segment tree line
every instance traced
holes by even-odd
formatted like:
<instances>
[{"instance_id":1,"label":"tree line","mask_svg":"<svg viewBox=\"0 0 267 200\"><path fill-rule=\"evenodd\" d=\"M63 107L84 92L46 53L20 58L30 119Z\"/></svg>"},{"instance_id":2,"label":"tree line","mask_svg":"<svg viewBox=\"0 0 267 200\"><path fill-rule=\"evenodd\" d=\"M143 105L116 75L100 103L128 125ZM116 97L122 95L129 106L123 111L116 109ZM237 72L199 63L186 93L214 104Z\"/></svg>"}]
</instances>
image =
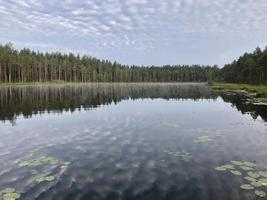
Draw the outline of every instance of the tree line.
<instances>
[{"instance_id":1,"label":"tree line","mask_svg":"<svg viewBox=\"0 0 267 200\"><path fill-rule=\"evenodd\" d=\"M148 66L123 65L116 62L112 62L105 60L101 60L93 57L76 55L71 53L67 54L58 53L45 53L32 51L26 48L19 50L14 49L11 43L0 45L0 83L6 83L45 82L55 81L76 82L197 82L218 81L234 83L267 84L267 47L263 50L257 47L255 51L251 53L246 53L231 63L225 65L221 70L218 66L188 65L182 65Z\"/></svg>"},{"instance_id":2,"label":"tree line","mask_svg":"<svg viewBox=\"0 0 267 200\"><path fill-rule=\"evenodd\" d=\"M28 49L17 50L13 48L12 44L9 43L4 45L0 45L0 82L5 83L11 83L16 82L20 83L31 82L44 82L55 81L78 82L205 82L215 78L219 72L219 68L217 66L185 65L176 65L174 66L168 65L157 67L159 66L134 66L122 65L116 62L112 62L105 60L100 60L94 57L75 55L71 53L67 54L55 53L45 53L32 51Z\"/></svg>"},{"instance_id":3,"label":"tree line","mask_svg":"<svg viewBox=\"0 0 267 200\"><path fill-rule=\"evenodd\" d=\"M246 53L241 56L236 60L235 60L230 64L226 64L220 71L219 75L221 80L225 82L236 83L260 84L267 84L267 47L263 50L258 47L257 47L254 52L250 53Z\"/></svg>"}]
</instances>

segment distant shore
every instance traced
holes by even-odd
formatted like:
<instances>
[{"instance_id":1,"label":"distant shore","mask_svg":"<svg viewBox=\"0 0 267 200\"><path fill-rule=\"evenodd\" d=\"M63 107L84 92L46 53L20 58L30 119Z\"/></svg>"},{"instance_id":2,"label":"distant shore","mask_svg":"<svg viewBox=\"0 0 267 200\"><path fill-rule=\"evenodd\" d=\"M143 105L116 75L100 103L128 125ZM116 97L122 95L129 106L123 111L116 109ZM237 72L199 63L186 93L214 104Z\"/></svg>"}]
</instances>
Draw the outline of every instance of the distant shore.
<instances>
[{"instance_id":1,"label":"distant shore","mask_svg":"<svg viewBox=\"0 0 267 200\"><path fill-rule=\"evenodd\" d=\"M4 83L0 83L0 88L3 87L10 87L31 86L40 86L59 85L70 85L93 84L207 84L207 82L74 82L56 81L51 81L47 82L27 82L21 83L23 82Z\"/></svg>"}]
</instances>

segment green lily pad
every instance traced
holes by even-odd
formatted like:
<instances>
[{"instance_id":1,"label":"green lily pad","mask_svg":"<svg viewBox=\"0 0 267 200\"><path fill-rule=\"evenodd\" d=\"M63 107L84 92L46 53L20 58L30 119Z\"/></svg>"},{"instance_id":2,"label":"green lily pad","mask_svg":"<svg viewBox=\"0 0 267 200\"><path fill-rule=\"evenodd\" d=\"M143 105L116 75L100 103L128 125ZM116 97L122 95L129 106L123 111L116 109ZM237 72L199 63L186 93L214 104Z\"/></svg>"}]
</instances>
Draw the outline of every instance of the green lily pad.
<instances>
[{"instance_id":1,"label":"green lily pad","mask_svg":"<svg viewBox=\"0 0 267 200\"><path fill-rule=\"evenodd\" d=\"M36 181L39 183L46 181L50 182L54 180L56 178L53 176L40 176L36 178Z\"/></svg>"},{"instance_id":2,"label":"green lily pad","mask_svg":"<svg viewBox=\"0 0 267 200\"><path fill-rule=\"evenodd\" d=\"M259 172L260 176L267 178L267 172L265 171L261 171Z\"/></svg>"},{"instance_id":3,"label":"green lily pad","mask_svg":"<svg viewBox=\"0 0 267 200\"><path fill-rule=\"evenodd\" d=\"M227 169L225 167L219 166L215 168L215 170L220 171L226 171Z\"/></svg>"},{"instance_id":4,"label":"green lily pad","mask_svg":"<svg viewBox=\"0 0 267 200\"><path fill-rule=\"evenodd\" d=\"M46 180L46 177L42 176L40 176L36 178L36 182L40 183Z\"/></svg>"},{"instance_id":5,"label":"green lily pad","mask_svg":"<svg viewBox=\"0 0 267 200\"><path fill-rule=\"evenodd\" d=\"M241 166L240 168L246 171L250 171L254 169L253 168L245 166Z\"/></svg>"},{"instance_id":6,"label":"green lily pad","mask_svg":"<svg viewBox=\"0 0 267 200\"><path fill-rule=\"evenodd\" d=\"M250 162L248 162L247 161L243 163L244 165L248 167L253 167L251 168L258 166L254 163Z\"/></svg>"},{"instance_id":7,"label":"green lily pad","mask_svg":"<svg viewBox=\"0 0 267 200\"><path fill-rule=\"evenodd\" d=\"M255 192L256 196L262 197L262 198L266 197L266 193L263 191L256 190Z\"/></svg>"},{"instance_id":8,"label":"green lily pad","mask_svg":"<svg viewBox=\"0 0 267 200\"><path fill-rule=\"evenodd\" d=\"M243 178L251 182L257 182L257 180L256 179L249 176L247 176Z\"/></svg>"},{"instance_id":9,"label":"green lily pad","mask_svg":"<svg viewBox=\"0 0 267 200\"><path fill-rule=\"evenodd\" d=\"M234 170L236 168L232 165L222 165L222 167L223 167L230 170Z\"/></svg>"},{"instance_id":10,"label":"green lily pad","mask_svg":"<svg viewBox=\"0 0 267 200\"><path fill-rule=\"evenodd\" d=\"M8 193L3 195L3 200L14 200L19 199L21 195L18 193Z\"/></svg>"},{"instance_id":11,"label":"green lily pad","mask_svg":"<svg viewBox=\"0 0 267 200\"><path fill-rule=\"evenodd\" d=\"M262 186L262 182L258 181L254 182L249 183L255 187L261 187Z\"/></svg>"},{"instance_id":12,"label":"green lily pad","mask_svg":"<svg viewBox=\"0 0 267 200\"><path fill-rule=\"evenodd\" d=\"M28 161L23 161L19 163L19 167L25 167L30 165L30 162Z\"/></svg>"},{"instance_id":13,"label":"green lily pad","mask_svg":"<svg viewBox=\"0 0 267 200\"><path fill-rule=\"evenodd\" d=\"M231 161L232 164L240 166L243 165L243 162L237 161Z\"/></svg>"},{"instance_id":14,"label":"green lily pad","mask_svg":"<svg viewBox=\"0 0 267 200\"><path fill-rule=\"evenodd\" d=\"M266 186L267 188L267 178L260 178L259 180L262 184L262 186Z\"/></svg>"},{"instance_id":15,"label":"green lily pad","mask_svg":"<svg viewBox=\"0 0 267 200\"><path fill-rule=\"evenodd\" d=\"M49 182L50 182L54 180L56 178L53 176L49 176L44 179Z\"/></svg>"},{"instance_id":16,"label":"green lily pad","mask_svg":"<svg viewBox=\"0 0 267 200\"><path fill-rule=\"evenodd\" d=\"M250 171L249 173L248 171L248 176L249 176L253 178L259 178L260 176L258 173Z\"/></svg>"},{"instance_id":17,"label":"green lily pad","mask_svg":"<svg viewBox=\"0 0 267 200\"><path fill-rule=\"evenodd\" d=\"M244 184L240 186L240 188L246 190L250 190L254 189L254 186L248 184Z\"/></svg>"},{"instance_id":18,"label":"green lily pad","mask_svg":"<svg viewBox=\"0 0 267 200\"><path fill-rule=\"evenodd\" d=\"M4 194L11 193L15 192L15 189L13 188L6 188L0 192Z\"/></svg>"},{"instance_id":19,"label":"green lily pad","mask_svg":"<svg viewBox=\"0 0 267 200\"><path fill-rule=\"evenodd\" d=\"M230 172L235 175L240 176L242 175L242 173L236 170L231 170Z\"/></svg>"}]
</instances>

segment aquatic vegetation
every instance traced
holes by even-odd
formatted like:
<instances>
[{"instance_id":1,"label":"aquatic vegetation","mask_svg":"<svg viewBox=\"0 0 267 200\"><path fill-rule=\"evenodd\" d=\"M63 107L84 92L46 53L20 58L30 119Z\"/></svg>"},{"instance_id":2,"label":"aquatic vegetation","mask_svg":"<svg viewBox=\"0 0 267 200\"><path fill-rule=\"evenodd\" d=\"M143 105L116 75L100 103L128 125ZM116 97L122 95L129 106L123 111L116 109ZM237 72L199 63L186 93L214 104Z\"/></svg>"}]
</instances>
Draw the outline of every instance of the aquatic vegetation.
<instances>
[{"instance_id":1,"label":"aquatic vegetation","mask_svg":"<svg viewBox=\"0 0 267 200\"><path fill-rule=\"evenodd\" d=\"M242 175L242 173L236 170L231 170L230 172L235 175L240 176Z\"/></svg>"},{"instance_id":2,"label":"aquatic vegetation","mask_svg":"<svg viewBox=\"0 0 267 200\"><path fill-rule=\"evenodd\" d=\"M267 178L267 172L265 171L260 171L259 174L260 176L265 177Z\"/></svg>"},{"instance_id":3,"label":"aquatic vegetation","mask_svg":"<svg viewBox=\"0 0 267 200\"><path fill-rule=\"evenodd\" d=\"M256 182L258 180L256 179L255 179L249 176L247 176L243 178L250 182Z\"/></svg>"},{"instance_id":4,"label":"aquatic vegetation","mask_svg":"<svg viewBox=\"0 0 267 200\"><path fill-rule=\"evenodd\" d=\"M201 143L206 142L213 141L215 138L220 137L220 134L216 134L212 135L204 135L200 136L193 140L193 142L197 143Z\"/></svg>"},{"instance_id":5,"label":"aquatic vegetation","mask_svg":"<svg viewBox=\"0 0 267 200\"><path fill-rule=\"evenodd\" d=\"M19 164L20 167L33 167L47 165L57 165L59 162L59 160L53 157L46 156L43 156L39 157L39 158L26 161L21 161Z\"/></svg>"},{"instance_id":6,"label":"aquatic vegetation","mask_svg":"<svg viewBox=\"0 0 267 200\"><path fill-rule=\"evenodd\" d=\"M42 156L34 159L23 161L22 161L18 164L20 168L21 167L37 167L39 166L43 167L40 169L45 169L45 167L50 166L56 167L56 168L59 167L64 170L68 168L71 163L72 162L61 161L51 156ZM41 175L37 176L35 179L37 183L48 182L54 181L56 177L60 175L60 172L58 172L53 175L49 176ZM38 167L38 172L35 168L30 170L30 173L33 175L41 174L42 172ZM46 172L47 174L47 169ZM1 197L0 199L1 200Z\"/></svg>"},{"instance_id":7,"label":"aquatic vegetation","mask_svg":"<svg viewBox=\"0 0 267 200\"><path fill-rule=\"evenodd\" d=\"M255 195L263 198L266 197L266 193L263 191L256 190L255 193Z\"/></svg>"},{"instance_id":8,"label":"aquatic vegetation","mask_svg":"<svg viewBox=\"0 0 267 200\"><path fill-rule=\"evenodd\" d=\"M247 190L251 190L255 188L251 185L247 184L243 184L239 187L242 189Z\"/></svg>"},{"instance_id":9,"label":"aquatic vegetation","mask_svg":"<svg viewBox=\"0 0 267 200\"><path fill-rule=\"evenodd\" d=\"M3 200L14 200L19 199L21 195L19 193L18 194L14 188L7 188L5 189L0 191L0 199Z\"/></svg>"},{"instance_id":10,"label":"aquatic vegetation","mask_svg":"<svg viewBox=\"0 0 267 200\"><path fill-rule=\"evenodd\" d=\"M248 183L244 183L240 185L240 188L246 190L254 190L255 188L260 189L265 187L266 189L267 183L267 172L262 170L264 168L261 164L261 167L255 163L246 161L245 162L237 161L231 161L232 166L228 164L215 167L216 172L217 171L227 171L229 170L232 174L243 177L241 176L246 173L246 176L242 178ZM256 190L254 191L257 197L265 197L266 195L265 191L261 190ZM234 168L239 168L245 172L243 173Z\"/></svg>"},{"instance_id":11,"label":"aquatic vegetation","mask_svg":"<svg viewBox=\"0 0 267 200\"><path fill-rule=\"evenodd\" d=\"M254 163L250 162L247 162L247 161L243 163L245 166L254 168L254 167L258 166Z\"/></svg>"},{"instance_id":12,"label":"aquatic vegetation","mask_svg":"<svg viewBox=\"0 0 267 200\"><path fill-rule=\"evenodd\" d=\"M248 171L248 176L249 176L256 179L257 178L261 177L260 176L258 173L250 171L249 173Z\"/></svg>"},{"instance_id":13,"label":"aquatic vegetation","mask_svg":"<svg viewBox=\"0 0 267 200\"><path fill-rule=\"evenodd\" d=\"M243 165L243 162L237 161L231 161L232 164L240 166Z\"/></svg>"},{"instance_id":14,"label":"aquatic vegetation","mask_svg":"<svg viewBox=\"0 0 267 200\"><path fill-rule=\"evenodd\" d=\"M55 176L39 176L36 178L36 182L40 183L46 181L50 182L54 180L55 178Z\"/></svg>"},{"instance_id":15,"label":"aquatic vegetation","mask_svg":"<svg viewBox=\"0 0 267 200\"><path fill-rule=\"evenodd\" d=\"M250 171L254 169L253 168L245 166L241 166L241 170L242 169L246 171Z\"/></svg>"},{"instance_id":16,"label":"aquatic vegetation","mask_svg":"<svg viewBox=\"0 0 267 200\"><path fill-rule=\"evenodd\" d=\"M215 170L220 171L226 171L228 169L222 166L219 166L215 168Z\"/></svg>"},{"instance_id":17,"label":"aquatic vegetation","mask_svg":"<svg viewBox=\"0 0 267 200\"><path fill-rule=\"evenodd\" d=\"M182 150L176 150L172 151L166 150L164 152L170 155L174 156L179 157L183 160L185 161L189 161L192 157L192 154L186 151Z\"/></svg>"}]
</instances>

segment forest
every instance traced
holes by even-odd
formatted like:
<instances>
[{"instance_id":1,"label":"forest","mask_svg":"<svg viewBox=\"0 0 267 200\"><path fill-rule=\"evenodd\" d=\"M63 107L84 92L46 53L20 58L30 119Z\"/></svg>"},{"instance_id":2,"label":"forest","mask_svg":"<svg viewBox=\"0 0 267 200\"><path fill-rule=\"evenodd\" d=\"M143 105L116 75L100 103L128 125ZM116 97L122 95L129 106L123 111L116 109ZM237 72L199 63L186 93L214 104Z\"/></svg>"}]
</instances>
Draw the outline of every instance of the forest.
<instances>
[{"instance_id":1,"label":"forest","mask_svg":"<svg viewBox=\"0 0 267 200\"><path fill-rule=\"evenodd\" d=\"M220 71L219 75L221 80L228 83L238 83L255 84L259 85L260 84L267 84L267 47L263 50L258 47L257 47L254 52L250 53L246 53L241 56L230 64L226 64Z\"/></svg>"},{"instance_id":2,"label":"forest","mask_svg":"<svg viewBox=\"0 0 267 200\"><path fill-rule=\"evenodd\" d=\"M112 62L105 60L101 60L93 57L76 55L71 53L67 54L63 54L58 52L54 53L45 53L32 51L26 48L19 50L14 49L11 43L0 45L0 83L16 83L39 82L64 81L65 82L198 82L217 81L231 83L264 84L267 84L267 47L263 50L257 47L255 51L251 53L246 53L230 64L226 64L224 67L220 68L216 65L212 66L194 65L176 65L154 66L135 66L123 65L116 62Z\"/></svg>"},{"instance_id":3,"label":"forest","mask_svg":"<svg viewBox=\"0 0 267 200\"><path fill-rule=\"evenodd\" d=\"M35 52L28 49L17 50L13 48L12 44L9 43L4 45L0 45L0 82L6 83L45 82L55 81L76 82L205 82L215 77L219 70L217 66L208 66L194 65L190 66L186 65L178 65L172 66L168 65L164 66L134 66L122 65L116 62L112 62L105 60L100 60L92 57L86 56L75 55L71 53L67 54L55 53L47 53Z\"/></svg>"}]
</instances>

